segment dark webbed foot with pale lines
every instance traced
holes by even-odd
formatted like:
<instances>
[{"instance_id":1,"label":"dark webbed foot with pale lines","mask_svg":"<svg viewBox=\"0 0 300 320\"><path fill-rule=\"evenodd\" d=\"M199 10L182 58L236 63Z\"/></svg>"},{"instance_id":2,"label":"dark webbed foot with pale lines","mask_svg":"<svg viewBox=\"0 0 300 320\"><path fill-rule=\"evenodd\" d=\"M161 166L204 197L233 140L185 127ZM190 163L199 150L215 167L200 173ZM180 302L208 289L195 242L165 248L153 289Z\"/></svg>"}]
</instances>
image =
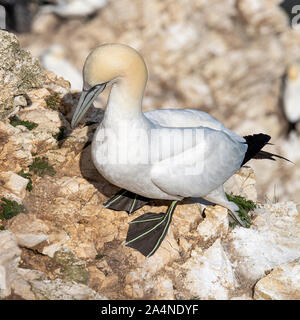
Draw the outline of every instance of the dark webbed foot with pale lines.
<instances>
[{"instance_id":1,"label":"dark webbed foot with pale lines","mask_svg":"<svg viewBox=\"0 0 300 320\"><path fill-rule=\"evenodd\" d=\"M159 247L166 235L171 222L173 213L177 204L177 201L173 201L169 207L166 213L161 213L157 214L153 213L146 213L130 222L129 230L128 231L125 245L134 248L143 254L143 255L148 257L154 254ZM121 188L121 190L103 204L105 208L107 208L118 211L126 211L129 215L148 203L150 199L133 193Z\"/></svg>"},{"instance_id":2,"label":"dark webbed foot with pale lines","mask_svg":"<svg viewBox=\"0 0 300 320\"><path fill-rule=\"evenodd\" d=\"M146 213L141 216L130 222L129 230L128 231L125 245L135 249L142 253L144 256L149 257L155 253L164 239L168 231L172 218L172 216L178 201L173 201L169 207L166 213L161 213L157 214L153 213Z\"/></svg>"},{"instance_id":3,"label":"dark webbed foot with pale lines","mask_svg":"<svg viewBox=\"0 0 300 320\"><path fill-rule=\"evenodd\" d=\"M104 203L104 207L110 209L118 211L125 211L129 214L130 214L147 204L147 203L151 200L147 198L133 193L124 189L122 189L111 198Z\"/></svg>"}]
</instances>

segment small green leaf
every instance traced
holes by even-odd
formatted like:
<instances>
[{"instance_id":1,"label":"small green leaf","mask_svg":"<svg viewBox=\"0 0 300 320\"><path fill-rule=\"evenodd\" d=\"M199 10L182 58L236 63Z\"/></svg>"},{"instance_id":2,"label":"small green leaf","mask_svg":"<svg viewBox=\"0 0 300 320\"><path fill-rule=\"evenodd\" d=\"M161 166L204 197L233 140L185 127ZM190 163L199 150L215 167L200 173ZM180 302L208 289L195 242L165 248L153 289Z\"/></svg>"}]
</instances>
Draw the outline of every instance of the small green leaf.
<instances>
[{"instance_id":1,"label":"small green leaf","mask_svg":"<svg viewBox=\"0 0 300 320\"><path fill-rule=\"evenodd\" d=\"M241 220L246 222L248 229L252 223L252 222L248 215L248 212L256 208L256 204L253 201L245 199L244 197L238 195L228 194L226 193L227 198L228 200L234 202L237 206L238 204L239 209L238 213L241 219ZM236 224L233 223L229 226L235 227Z\"/></svg>"},{"instance_id":2,"label":"small green leaf","mask_svg":"<svg viewBox=\"0 0 300 320\"><path fill-rule=\"evenodd\" d=\"M28 167L30 171L34 171L33 172L41 177L42 177L45 175L54 176L56 173L55 168L54 170L53 166L49 165L46 158L44 158L36 157L31 165Z\"/></svg>"},{"instance_id":3,"label":"small green leaf","mask_svg":"<svg viewBox=\"0 0 300 320\"><path fill-rule=\"evenodd\" d=\"M0 219L5 220L11 219L13 217L17 215L21 212L25 212L26 211L24 206L20 204L13 200L9 200L5 198L2 198L1 201L2 201L1 206L0 215Z\"/></svg>"},{"instance_id":4,"label":"small green leaf","mask_svg":"<svg viewBox=\"0 0 300 320\"><path fill-rule=\"evenodd\" d=\"M31 131L32 130L38 126L38 124L30 121L25 121L19 120L15 118L13 118L10 120L10 124L15 127L19 125L23 125L24 126L29 130Z\"/></svg>"},{"instance_id":5,"label":"small green leaf","mask_svg":"<svg viewBox=\"0 0 300 320\"><path fill-rule=\"evenodd\" d=\"M65 127L61 127L58 133L54 134L53 137L55 139L58 141L60 141L66 138L67 134L67 131Z\"/></svg>"},{"instance_id":6,"label":"small green leaf","mask_svg":"<svg viewBox=\"0 0 300 320\"><path fill-rule=\"evenodd\" d=\"M95 257L96 260L99 260L105 257L105 255L101 254L97 254Z\"/></svg>"}]
</instances>

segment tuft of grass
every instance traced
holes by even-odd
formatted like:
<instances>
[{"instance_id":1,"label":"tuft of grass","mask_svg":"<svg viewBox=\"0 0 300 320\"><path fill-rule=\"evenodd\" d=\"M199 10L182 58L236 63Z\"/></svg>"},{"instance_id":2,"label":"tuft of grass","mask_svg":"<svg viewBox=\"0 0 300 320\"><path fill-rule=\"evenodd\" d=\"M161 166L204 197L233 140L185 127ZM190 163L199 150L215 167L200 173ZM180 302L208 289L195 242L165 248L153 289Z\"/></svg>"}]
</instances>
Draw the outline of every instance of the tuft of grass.
<instances>
[{"instance_id":1,"label":"tuft of grass","mask_svg":"<svg viewBox=\"0 0 300 320\"><path fill-rule=\"evenodd\" d=\"M229 222L229 226L232 228L236 228L234 227L236 226L239 224L235 221L231 222Z\"/></svg>"},{"instance_id":2,"label":"tuft of grass","mask_svg":"<svg viewBox=\"0 0 300 320\"><path fill-rule=\"evenodd\" d=\"M26 211L24 206L20 204L13 200L9 200L5 198L1 198L2 204L1 202L0 219L4 220L8 220L22 212L24 212Z\"/></svg>"},{"instance_id":3,"label":"tuft of grass","mask_svg":"<svg viewBox=\"0 0 300 320\"><path fill-rule=\"evenodd\" d=\"M19 120L15 118L11 118L13 119L10 119L10 124L15 127L19 125L23 125L24 126L29 130L31 131L32 130L38 126L38 124L30 121L25 121Z\"/></svg>"},{"instance_id":4,"label":"tuft of grass","mask_svg":"<svg viewBox=\"0 0 300 320\"><path fill-rule=\"evenodd\" d=\"M60 141L66 138L67 134L67 129L65 127L61 127L58 133L54 134L53 137L55 139L58 141Z\"/></svg>"},{"instance_id":5,"label":"tuft of grass","mask_svg":"<svg viewBox=\"0 0 300 320\"><path fill-rule=\"evenodd\" d=\"M249 228L252 223L252 222L248 215L248 212L256 208L256 204L253 201L245 199L244 197L238 195L228 194L226 192L226 194L228 200L234 202L237 206L238 204L239 209L238 213L241 220L246 222L247 227ZM231 227L235 227L237 223L235 222L231 223L230 224Z\"/></svg>"},{"instance_id":6,"label":"tuft of grass","mask_svg":"<svg viewBox=\"0 0 300 320\"><path fill-rule=\"evenodd\" d=\"M32 184L33 182L31 178L29 178L33 175L32 174L24 172L23 168L22 170L17 173L19 175L23 177L24 178L28 179L29 181L26 187L26 190L31 191L33 188L33 184Z\"/></svg>"},{"instance_id":7,"label":"tuft of grass","mask_svg":"<svg viewBox=\"0 0 300 320\"><path fill-rule=\"evenodd\" d=\"M105 255L101 254L97 254L95 257L96 260L99 260L105 257Z\"/></svg>"},{"instance_id":8,"label":"tuft of grass","mask_svg":"<svg viewBox=\"0 0 300 320\"><path fill-rule=\"evenodd\" d=\"M49 96L48 96L45 100L47 107L48 107L54 110L58 110L59 107L61 103L61 99L58 93L54 92Z\"/></svg>"},{"instance_id":9,"label":"tuft of grass","mask_svg":"<svg viewBox=\"0 0 300 320\"><path fill-rule=\"evenodd\" d=\"M28 167L30 171L34 171L33 172L41 177L46 176L44 175L54 176L56 173L55 168L54 170L53 166L49 165L46 158L44 158L36 157L31 165Z\"/></svg>"}]
</instances>

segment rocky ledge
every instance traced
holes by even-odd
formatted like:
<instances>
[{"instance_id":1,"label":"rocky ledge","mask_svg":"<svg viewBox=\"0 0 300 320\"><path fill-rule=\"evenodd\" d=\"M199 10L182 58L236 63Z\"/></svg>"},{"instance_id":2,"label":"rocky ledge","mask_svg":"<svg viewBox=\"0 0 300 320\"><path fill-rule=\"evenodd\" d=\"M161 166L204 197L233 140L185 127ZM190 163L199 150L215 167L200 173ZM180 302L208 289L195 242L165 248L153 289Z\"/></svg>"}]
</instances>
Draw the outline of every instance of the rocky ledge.
<instances>
[{"instance_id":1,"label":"rocky ledge","mask_svg":"<svg viewBox=\"0 0 300 320\"><path fill-rule=\"evenodd\" d=\"M93 109L86 117L87 125L71 130L69 123L79 95L71 92L68 82L41 68L36 60L21 49L15 36L0 30L1 87L7 88L0 93L0 194L1 198L0 219L0 298L9 299L300 299L299 271L300 267L300 217L295 202L259 203L257 199L255 174L251 168L243 168L226 183L226 191L256 203L248 214L252 223L249 229L233 225L228 219L227 210L219 206L208 206L195 201L187 200L177 206L172 224L162 245L152 257L146 258L136 251L124 245L129 222L144 212L160 212L167 209L164 202L154 202L130 216L125 212L114 212L103 207L104 201L118 189L103 179L95 169L91 160L89 143L96 127L91 121L99 121L104 113L100 110ZM24 73L29 77L23 87ZM4 54L5 48L10 48L9 56Z\"/></svg>"}]
</instances>

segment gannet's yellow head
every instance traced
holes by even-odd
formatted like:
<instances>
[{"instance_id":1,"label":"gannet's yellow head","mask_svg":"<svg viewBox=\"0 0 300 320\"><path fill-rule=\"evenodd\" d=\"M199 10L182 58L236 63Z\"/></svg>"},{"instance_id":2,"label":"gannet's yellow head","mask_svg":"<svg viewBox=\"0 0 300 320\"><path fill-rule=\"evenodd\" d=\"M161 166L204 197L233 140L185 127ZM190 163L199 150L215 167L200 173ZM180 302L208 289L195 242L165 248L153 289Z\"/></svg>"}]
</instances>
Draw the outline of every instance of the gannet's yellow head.
<instances>
[{"instance_id":1,"label":"gannet's yellow head","mask_svg":"<svg viewBox=\"0 0 300 320\"><path fill-rule=\"evenodd\" d=\"M293 64L289 66L287 72L288 79L292 81L297 81L299 77L300 73L300 66L297 64Z\"/></svg>"},{"instance_id":2,"label":"gannet's yellow head","mask_svg":"<svg viewBox=\"0 0 300 320\"><path fill-rule=\"evenodd\" d=\"M114 44L105 44L96 48L90 53L85 62L83 69L83 90L79 101L72 119L71 126L74 128L83 117L94 100L107 86L116 83L124 83L127 92L133 99L139 97L143 92L147 79L148 74L146 65L141 55L134 49L126 45L112 43Z\"/></svg>"}]
</instances>

